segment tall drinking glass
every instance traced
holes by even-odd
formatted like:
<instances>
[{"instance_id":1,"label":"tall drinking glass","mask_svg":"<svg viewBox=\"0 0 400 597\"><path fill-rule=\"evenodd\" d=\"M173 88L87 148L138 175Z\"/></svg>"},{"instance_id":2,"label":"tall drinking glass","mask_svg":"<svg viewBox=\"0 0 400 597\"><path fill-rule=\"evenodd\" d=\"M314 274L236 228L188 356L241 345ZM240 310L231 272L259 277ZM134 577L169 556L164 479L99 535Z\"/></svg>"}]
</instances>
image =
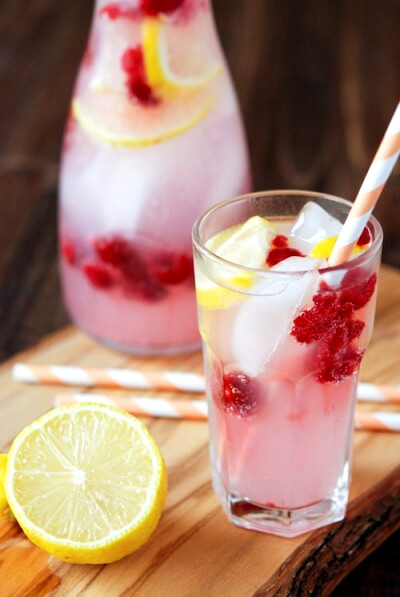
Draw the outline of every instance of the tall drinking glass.
<instances>
[{"instance_id":1,"label":"tall drinking glass","mask_svg":"<svg viewBox=\"0 0 400 597\"><path fill-rule=\"evenodd\" d=\"M96 0L87 49L79 69L65 134L60 177L60 199L59 222L61 272L64 299L71 317L78 326L95 338L114 348L140 354L185 352L201 346L197 325L190 228L202 212L223 199L250 190L250 173L246 142L236 96L216 32L210 0Z\"/></svg>"},{"instance_id":2,"label":"tall drinking glass","mask_svg":"<svg viewBox=\"0 0 400 597\"><path fill-rule=\"evenodd\" d=\"M196 222L193 233L199 325L203 343L208 398L213 486L230 520L239 526L283 536L292 537L343 518L348 500L353 419L359 366L372 332L382 237L381 227L373 216L368 223L370 246L344 265L315 269L305 257L303 268L298 258L281 262L270 269L258 269L235 264L217 255L217 246L230 234L221 232L259 215L276 227L276 244L283 243L282 239L306 230L309 237L319 238L318 223L308 220L310 202L324 209L339 224L345 220L351 204L345 200L320 194L294 191L277 191L243 196L223 203L211 209Z\"/></svg>"}]
</instances>

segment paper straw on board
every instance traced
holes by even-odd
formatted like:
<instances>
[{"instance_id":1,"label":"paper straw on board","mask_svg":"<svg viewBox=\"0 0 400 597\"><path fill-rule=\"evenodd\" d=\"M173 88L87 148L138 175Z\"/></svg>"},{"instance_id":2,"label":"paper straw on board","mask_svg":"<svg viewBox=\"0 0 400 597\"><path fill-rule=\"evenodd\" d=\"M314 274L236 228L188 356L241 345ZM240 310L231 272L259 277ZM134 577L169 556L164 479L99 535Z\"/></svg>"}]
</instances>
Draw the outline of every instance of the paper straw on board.
<instances>
[{"instance_id":1,"label":"paper straw on board","mask_svg":"<svg viewBox=\"0 0 400 597\"><path fill-rule=\"evenodd\" d=\"M137 416L148 416L160 418L170 418L175 419L204 421L208 419L207 408L207 404L205 400L191 400L179 399L173 400L161 398L152 398L135 396L127 397L121 397L97 394L75 393L66 393L64 394L56 394L54 402L54 406L61 406L85 402L91 402L111 405L119 408Z\"/></svg>"},{"instance_id":2,"label":"paper straw on board","mask_svg":"<svg viewBox=\"0 0 400 597\"><path fill-rule=\"evenodd\" d=\"M27 383L67 386L73 386L136 389L157 390L180 392L191 392L196 393L205 391L205 383L204 376L196 373L167 371L168 372L158 372L138 371L133 369L111 368L85 368L73 366L39 365L16 363L12 371L14 380Z\"/></svg>"},{"instance_id":3,"label":"paper straw on board","mask_svg":"<svg viewBox=\"0 0 400 597\"><path fill-rule=\"evenodd\" d=\"M116 369L86 368L70 366L53 366L16 363L13 368L13 376L16 381L37 384L43 384L63 386L100 387L112 389L139 389L196 393L205 393L205 380L203 375L184 372L141 372L131 369ZM400 403L400 386L380 385L360 382L358 385L357 400L375 402Z\"/></svg>"},{"instance_id":4,"label":"paper straw on board","mask_svg":"<svg viewBox=\"0 0 400 597\"><path fill-rule=\"evenodd\" d=\"M146 416L187 420L205 421L208 417L207 403L203 400L187 400L138 397L112 397L108 395L77 393L56 394L54 405L59 406L89 402L106 404L115 406L137 416ZM356 411L354 425L356 429L363 430L383 431L400 432L400 413L366 412Z\"/></svg>"},{"instance_id":5,"label":"paper straw on board","mask_svg":"<svg viewBox=\"0 0 400 597\"><path fill-rule=\"evenodd\" d=\"M374 412L356 411L355 416L355 429L361 430L382 431L400 432L400 413L378 412Z\"/></svg>"},{"instance_id":6,"label":"paper straw on board","mask_svg":"<svg viewBox=\"0 0 400 597\"><path fill-rule=\"evenodd\" d=\"M352 251L364 228L400 154L400 103L399 103L391 120L385 134L344 224L328 261L330 266L338 265L346 261L350 258Z\"/></svg>"},{"instance_id":7,"label":"paper straw on board","mask_svg":"<svg viewBox=\"0 0 400 597\"><path fill-rule=\"evenodd\" d=\"M391 385L375 384L363 382L359 382L357 390L357 400L361 401L370 402L393 403L400 403L400 385Z\"/></svg>"}]
</instances>

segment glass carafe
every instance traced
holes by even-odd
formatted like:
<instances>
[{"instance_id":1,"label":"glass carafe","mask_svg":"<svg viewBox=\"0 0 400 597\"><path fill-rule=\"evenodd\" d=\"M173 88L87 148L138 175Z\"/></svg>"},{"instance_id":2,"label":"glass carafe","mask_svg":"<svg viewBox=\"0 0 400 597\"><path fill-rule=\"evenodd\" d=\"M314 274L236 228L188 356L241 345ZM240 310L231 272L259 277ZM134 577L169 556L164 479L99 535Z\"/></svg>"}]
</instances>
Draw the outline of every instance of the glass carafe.
<instances>
[{"instance_id":1,"label":"glass carafe","mask_svg":"<svg viewBox=\"0 0 400 597\"><path fill-rule=\"evenodd\" d=\"M60 178L60 198L59 221L61 276L64 299L70 316L79 327L94 338L114 348L137 354L180 353L199 347L194 289L191 243L191 228L196 218L210 206L226 198L247 192L250 187L250 172L245 137L235 94L216 32L210 2L206 0L121 0L117 2L97 0L87 47L78 74L65 133Z\"/></svg>"}]
</instances>

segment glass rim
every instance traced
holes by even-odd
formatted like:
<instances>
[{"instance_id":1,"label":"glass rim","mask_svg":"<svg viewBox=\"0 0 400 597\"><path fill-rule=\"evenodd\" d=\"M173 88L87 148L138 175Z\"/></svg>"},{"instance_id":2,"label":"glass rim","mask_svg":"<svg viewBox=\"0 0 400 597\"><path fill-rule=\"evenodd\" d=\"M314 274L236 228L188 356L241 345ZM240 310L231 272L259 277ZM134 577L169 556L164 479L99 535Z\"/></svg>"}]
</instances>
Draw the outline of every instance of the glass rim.
<instances>
[{"instance_id":1,"label":"glass rim","mask_svg":"<svg viewBox=\"0 0 400 597\"><path fill-rule=\"evenodd\" d=\"M254 192L241 195L227 199L211 207L198 218L195 222L192 229L192 239L194 247L209 260L221 264L225 267L229 267L239 271L253 272L260 276L269 275L289 276L289 277L307 273L314 270L308 269L292 271L255 268L238 264L221 257L206 247L201 237L201 229L207 219L220 210L229 205L250 199L260 197L271 197L279 195L294 196L300 196L312 198L328 199L347 206L352 207L352 202L346 199L330 194L312 191L289 189L274 190ZM383 233L381 225L375 216L371 215L366 224L372 223L375 235L369 248L352 259L338 265L321 268L318 271L325 273L338 271L359 266L369 259L371 256L379 250L383 239Z\"/></svg>"}]
</instances>

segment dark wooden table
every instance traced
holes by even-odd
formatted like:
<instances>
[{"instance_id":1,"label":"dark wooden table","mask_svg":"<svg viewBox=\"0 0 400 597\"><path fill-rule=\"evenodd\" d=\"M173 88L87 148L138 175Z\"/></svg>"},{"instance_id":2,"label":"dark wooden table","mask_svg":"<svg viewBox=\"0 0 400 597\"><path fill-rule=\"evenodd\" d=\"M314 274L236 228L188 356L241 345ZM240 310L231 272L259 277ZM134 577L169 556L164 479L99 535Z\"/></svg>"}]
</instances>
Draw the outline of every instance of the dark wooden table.
<instances>
[{"instance_id":1,"label":"dark wooden table","mask_svg":"<svg viewBox=\"0 0 400 597\"><path fill-rule=\"evenodd\" d=\"M378 3L373 0L306 0L299 2L280 0L213 0L218 29L240 99L249 140L256 189L277 188L304 188L354 198L400 96L400 1L394 0ZM92 13L92 0L0 0L0 354L2 360L35 343L46 334L69 323L59 291L56 243L57 183L59 156L63 127L75 74L83 51ZM359 566L332 594L336 597L400 597L400 535L398 531ZM385 232L384 261L400 269L400 170L398 166L393 173L376 210ZM316 587L312 595L319 595L322 587Z\"/></svg>"}]
</instances>

